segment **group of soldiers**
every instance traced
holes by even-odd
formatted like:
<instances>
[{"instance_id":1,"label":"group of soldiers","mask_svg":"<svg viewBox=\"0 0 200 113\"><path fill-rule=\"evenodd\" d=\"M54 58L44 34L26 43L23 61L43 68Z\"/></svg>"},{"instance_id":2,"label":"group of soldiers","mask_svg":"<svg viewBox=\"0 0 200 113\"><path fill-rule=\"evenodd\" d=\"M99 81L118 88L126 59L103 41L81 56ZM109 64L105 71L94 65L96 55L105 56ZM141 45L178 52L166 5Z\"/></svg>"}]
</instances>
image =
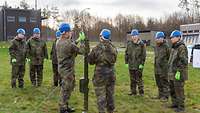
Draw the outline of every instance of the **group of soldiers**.
<instances>
[{"instance_id":1,"label":"group of soldiers","mask_svg":"<svg viewBox=\"0 0 200 113\"><path fill-rule=\"evenodd\" d=\"M11 47L10 45L9 50L11 61L10 59L12 66L12 71L11 84L12 88L16 88L16 82L18 78L18 84L19 88L23 88L24 86L24 81L23 79L25 71L25 63L28 62L30 63L30 79L33 86L41 86L43 78L43 69L44 59L48 59L48 55L47 48L45 41L41 40L40 35L40 29L38 28L34 28L33 31L33 36L28 39L30 40L26 41L25 38L25 30L21 28L17 30L17 35L11 42Z\"/></svg>"},{"instance_id":2,"label":"group of soldiers","mask_svg":"<svg viewBox=\"0 0 200 113\"><path fill-rule=\"evenodd\" d=\"M168 107L175 109L176 112L181 112L185 110L184 101L185 100L184 93L184 84L187 79L187 68L188 62L187 53L187 49L181 38L181 31L176 30L171 33L170 39L172 43L172 47L169 46L165 38L165 34L162 32L157 32L155 36L156 44L154 48L155 52L155 77L159 92L157 99L159 99L166 102L171 95L172 105ZM80 36L75 42L71 40L72 34L71 26L67 23L62 23L56 33L57 38L53 44L51 54L52 65L54 74L54 85L56 86L60 85L61 89L61 96L59 104L59 113L67 113L74 112L74 109L69 107L69 99L75 86L75 67L74 69L75 59L78 54L83 55L85 51L84 47L77 47L78 43L85 40L86 36ZM108 29L103 29L99 36L99 42L91 51L88 56L88 63L95 66L94 75L92 79L97 100L97 104L99 113L112 113L115 111L114 96L115 83L116 79L115 70L115 65L117 58L117 49L111 42L111 31ZM12 70L11 87L16 88L16 79L19 79L19 87L23 89L24 83L23 79L25 68L25 63L26 61L30 62L30 78L33 86L41 86L42 82L42 74L44 59L48 59L46 43L40 39L40 28L34 28L33 32L33 36L26 41L24 40L25 30L21 28L17 30L18 35L12 40L12 43L9 49L11 58ZM138 87L140 97L144 95L144 85L142 77L142 73L144 68L146 56L146 46L140 37L137 29L133 29L131 33L131 39L127 41L127 46L125 52L125 66L128 67L130 75L130 91L129 95L133 96L137 95L137 89Z\"/></svg>"},{"instance_id":3,"label":"group of soldiers","mask_svg":"<svg viewBox=\"0 0 200 113\"><path fill-rule=\"evenodd\" d=\"M184 102L185 98L184 93L184 84L185 82L188 78L188 52L186 47L184 43L181 39L182 34L179 30L175 30L171 33L170 38L172 45L172 47L170 47L168 41L166 40L164 32L157 32L155 36L155 40L156 44L154 47L155 59L154 66L154 70L156 82L158 89L158 96L153 99L159 99L163 102L169 101L168 100L169 96L171 96L172 104L169 108L173 108L175 112L181 112L185 111L185 107ZM131 33L131 38L132 39L127 42L127 47L125 53L125 63L128 68L129 66L130 79L131 83L130 84L130 89L131 91L129 95L137 95L137 85L138 87L139 93L142 97L144 94L144 87L142 78L142 74L145 62L146 54L145 45L139 37L139 33L137 29L133 29Z\"/></svg>"}]
</instances>

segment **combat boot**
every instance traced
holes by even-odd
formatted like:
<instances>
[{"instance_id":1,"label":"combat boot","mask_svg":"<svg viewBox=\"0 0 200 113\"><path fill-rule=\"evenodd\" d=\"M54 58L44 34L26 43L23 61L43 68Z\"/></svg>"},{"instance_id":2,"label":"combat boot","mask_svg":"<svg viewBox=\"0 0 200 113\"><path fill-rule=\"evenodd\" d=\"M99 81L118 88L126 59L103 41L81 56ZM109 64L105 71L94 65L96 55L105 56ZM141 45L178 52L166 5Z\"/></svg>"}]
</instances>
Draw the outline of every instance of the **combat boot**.
<instances>
[{"instance_id":1,"label":"combat boot","mask_svg":"<svg viewBox=\"0 0 200 113\"><path fill-rule=\"evenodd\" d=\"M60 113L70 113L66 110L68 109L62 108L60 108Z\"/></svg>"},{"instance_id":2,"label":"combat boot","mask_svg":"<svg viewBox=\"0 0 200 113\"><path fill-rule=\"evenodd\" d=\"M166 97L161 97L160 100L162 102L167 102L168 100L168 98Z\"/></svg>"},{"instance_id":3,"label":"combat boot","mask_svg":"<svg viewBox=\"0 0 200 113\"><path fill-rule=\"evenodd\" d=\"M178 106L173 104L169 106L168 107L168 108L172 108L173 109L178 108Z\"/></svg>"},{"instance_id":4,"label":"combat boot","mask_svg":"<svg viewBox=\"0 0 200 113\"><path fill-rule=\"evenodd\" d=\"M16 82L14 81L12 81L11 86L12 88L16 88Z\"/></svg>"},{"instance_id":5,"label":"combat boot","mask_svg":"<svg viewBox=\"0 0 200 113\"><path fill-rule=\"evenodd\" d=\"M127 94L130 96L134 96L138 94L131 92Z\"/></svg>"},{"instance_id":6,"label":"combat boot","mask_svg":"<svg viewBox=\"0 0 200 113\"><path fill-rule=\"evenodd\" d=\"M144 96L144 91L145 90L141 89L139 91L140 96Z\"/></svg>"},{"instance_id":7,"label":"combat boot","mask_svg":"<svg viewBox=\"0 0 200 113\"><path fill-rule=\"evenodd\" d=\"M179 107L173 110L176 112L184 112L185 110L185 109L181 107L180 109Z\"/></svg>"},{"instance_id":8,"label":"combat boot","mask_svg":"<svg viewBox=\"0 0 200 113\"><path fill-rule=\"evenodd\" d=\"M67 112L72 113L70 112L75 112L75 108L72 107L68 107L67 110Z\"/></svg>"}]
</instances>

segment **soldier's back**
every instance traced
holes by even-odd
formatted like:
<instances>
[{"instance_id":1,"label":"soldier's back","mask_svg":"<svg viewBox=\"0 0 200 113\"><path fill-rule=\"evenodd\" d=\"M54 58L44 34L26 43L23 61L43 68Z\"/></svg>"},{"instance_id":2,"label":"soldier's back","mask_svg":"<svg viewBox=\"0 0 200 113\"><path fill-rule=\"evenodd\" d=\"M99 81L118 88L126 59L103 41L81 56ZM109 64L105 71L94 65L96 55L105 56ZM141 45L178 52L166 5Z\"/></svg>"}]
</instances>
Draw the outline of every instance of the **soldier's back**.
<instances>
[{"instance_id":1,"label":"soldier's back","mask_svg":"<svg viewBox=\"0 0 200 113\"><path fill-rule=\"evenodd\" d=\"M72 43L70 39L59 39L56 44L56 48L58 61L58 67L59 73L62 75L63 74L67 75L65 74L69 74L69 72L72 72L74 67L75 57L76 56L74 52L72 50Z\"/></svg>"}]
</instances>

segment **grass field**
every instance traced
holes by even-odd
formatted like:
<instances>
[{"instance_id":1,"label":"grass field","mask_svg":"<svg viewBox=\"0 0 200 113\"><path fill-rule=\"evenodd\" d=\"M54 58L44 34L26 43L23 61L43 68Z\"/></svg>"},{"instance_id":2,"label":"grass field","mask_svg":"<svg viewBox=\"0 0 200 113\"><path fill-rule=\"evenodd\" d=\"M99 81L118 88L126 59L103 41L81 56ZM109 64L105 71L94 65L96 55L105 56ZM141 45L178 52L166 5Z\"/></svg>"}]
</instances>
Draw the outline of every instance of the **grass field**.
<instances>
[{"instance_id":1,"label":"grass field","mask_svg":"<svg viewBox=\"0 0 200 113\"><path fill-rule=\"evenodd\" d=\"M29 78L29 68L28 64L26 65L25 84L25 89L10 89L11 66L9 62L8 48L9 44L1 41L0 46L5 48L0 48L0 113L58 113L59 88L52 87L52 70L50 61L46 61L44 67L44 79L42 87L38 88L32 87ZM115 97L116 109L116 113L174 113L173 110L166 108L167 105L170 105L170 100L167 104L150 98L157 95L157 89L155 83L154 77L153 56L152 49L148 49L148 54L146 62L143 76L145 88L145 96L143 97L138 96L134 97L131 97L127 95L129 91L129 78L128 69L124 65L124 52L119 52L116 67L116 74L117 78L116 85ZM189 79L186 83L185 89L186 101L186 113L200 113L200 69L193 69L190 65L189 70ZM78 110L74 113L81 113L83 106L83 95L79 93L78 83L79 79L83 74L83 59L81 55L76 58L76 86L75 90L72 95L70 100L70 104ZM92 83L90 81L89 104L89 113L98 113L97 111L96 100ZM93 75L93 71L94 67L90 65L89 72L90 80L92 79ZM51 44L49 42L48 47L50 48Z\"/></svg>"}]
</instances>

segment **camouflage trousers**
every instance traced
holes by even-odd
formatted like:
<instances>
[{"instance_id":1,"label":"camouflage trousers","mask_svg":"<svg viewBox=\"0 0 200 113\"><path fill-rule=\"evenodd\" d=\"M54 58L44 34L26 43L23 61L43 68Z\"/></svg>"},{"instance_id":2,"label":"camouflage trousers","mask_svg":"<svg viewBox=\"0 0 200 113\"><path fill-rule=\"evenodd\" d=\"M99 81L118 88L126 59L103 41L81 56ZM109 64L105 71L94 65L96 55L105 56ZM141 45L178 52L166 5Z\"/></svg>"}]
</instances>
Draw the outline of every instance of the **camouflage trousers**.
<instances>
[{"instance_id":1,"label":"camouflage trousers","mask_svg":"<svg viewBox=\"0 0 200 113\"><path fill-rule=\"evenodd\" d=\"M11 86L12 88L16 88L16 81L18 78L18 84L19 88L23 88L24 86L24 80L23 80L25 72L25 65L12 65L12 71L11 82Z\"/></svg>"},{"instance_id":2,"label":"camouflage trousers","mask_svg":"<svg viewBox=\"0 0 200 113\"><path fill-rule=\"evenodd\" d=\"M60 109L67 109L68 107L68 102L70 98L71 94L74 89L75 85L75 76L73 75L61 75L62 82L61 83L61 91L60 95L61 93L60 98L61 96L60 100L60 104L59 102Z\"/></svg>"},{"instance_id":3,"label":"camouflage trousers","mask_svg":"<svg viewBox=\"0 0 200 113\"><path fill-rule=\"evenodd\" d=\"M43 78L43 65L30 65L30 79L33 86L41 86Z\"/></svg>"},{"instance_id":4,"label":"camouflage trousers","mask_svg":"<svg viewBox=\"0 0 200 113\"><path fill-rule=\"evenodd\" d=\"M137 93L137 88L138 86L139 94L142 95L144 94L144 88L142 76L142 70L129 70L130 76L130 85L131 93L136 95Z\"/></svg>"},{"instance_id":5,"label":"camouflage trousers","mask_svg":"<svg viewBox=\"0 0 200 113\"><path fill-rule=\"evenodd\" d=\"M115 107L114 100L114 93L115 79L115 75L110 76L102 75L95 75L93 79L94 89L95 87L95 92L97 99L97 104L99 112L100 113L105 113L105 108L107 108L107 110L109 113L114 111Z\"/></svg>"},{"instance_id":6,"label":"camouflage trousers","mask_svg":"<svg viewBox=\"0 0 200 113\"><path fill-rule=\"evenodd\" d=\"M163 98L161 97L168 98L169 96L169 83L167 73L166 75L162 74L155 74L156 83L158 88L158 94L159 98Z\"/></svg>"},{"instance_id":7,"label":"camouflage trousers","mask_svg":"<svg viewBox=\"0 0 200 113\"><path fill-rule=\"evenodd\" d=\"M53 77L53 85L56 86L60 85L61 87L61 79L60 75L58 71L58 64L52 64L53 74L54 72Z\"/></svg>"},{"instance_id":8,"label":"camouflage trousers","mask_svg":"<svg viewBox=\"0 0 200 113\"><path fill-rule=\"evenodd\" d=\"M177 106L179 108L184 108L185 107L184 104L185 97L184 92L184 81L180 80L181 81L174 80L170 80L169 84L170 82L170 92L172 103L173 106Z\"/></svg>"}]
</instances>

